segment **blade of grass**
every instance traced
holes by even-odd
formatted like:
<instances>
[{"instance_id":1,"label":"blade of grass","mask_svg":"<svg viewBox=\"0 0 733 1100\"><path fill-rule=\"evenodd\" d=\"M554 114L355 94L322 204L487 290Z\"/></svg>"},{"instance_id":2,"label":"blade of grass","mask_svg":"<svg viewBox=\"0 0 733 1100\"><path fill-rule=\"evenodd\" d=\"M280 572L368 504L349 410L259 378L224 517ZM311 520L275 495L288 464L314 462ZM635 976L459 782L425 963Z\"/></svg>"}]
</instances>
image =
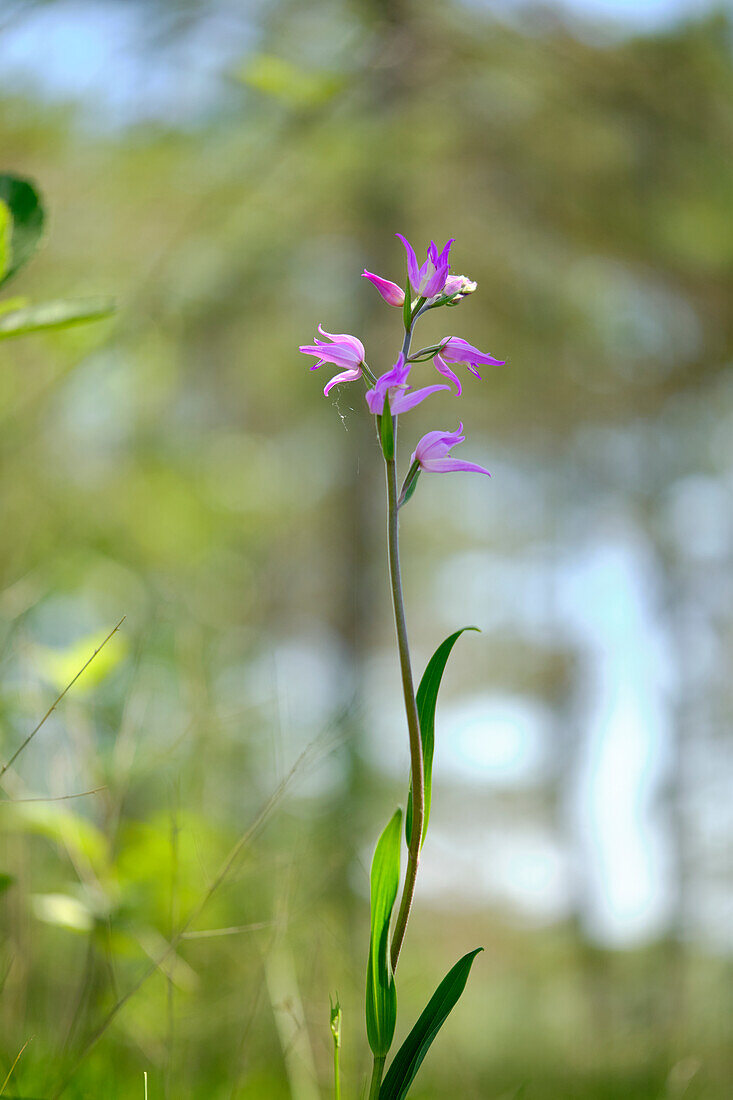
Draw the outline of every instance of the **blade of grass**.
<instances>
[{"instance_id":1,"label":"blade of grass","mask_svg":"<svg viewBox=\"0 0 733 1100\"><path fill-rule=\"evenodd\" d=\"M37 725L28 735L23 742L7 762L0 769L0 779L30 743L68 692L105 646L120 628L127 617L123 616L85 663L54 701Z\"/></svg>"},{"instance_id":2,"label":"blade of grass","mask_svg":"<svg viewBox=\"0 0 733 1100\"><path fill-rule=\"evenodd\" d=\"M98 793L108 789L106 785L84 791L57 796L44 796L17 798L0 798L0 804L11 804L47 802L54 802L75 799Z\"/></svg>"},{"instance_id":3,"label":"blade of grass","mask_svg":"<svg viewBox=\"0 0 733 1100\"><path fill-rule=\"evenodd\" d=\"M3 1094L6 1088L18 1062L24 1051L30 1042L32 1037L31 1036L23 1045L17 1055L0 1089L0 1096Z\"/></svg>"}]
</instances>

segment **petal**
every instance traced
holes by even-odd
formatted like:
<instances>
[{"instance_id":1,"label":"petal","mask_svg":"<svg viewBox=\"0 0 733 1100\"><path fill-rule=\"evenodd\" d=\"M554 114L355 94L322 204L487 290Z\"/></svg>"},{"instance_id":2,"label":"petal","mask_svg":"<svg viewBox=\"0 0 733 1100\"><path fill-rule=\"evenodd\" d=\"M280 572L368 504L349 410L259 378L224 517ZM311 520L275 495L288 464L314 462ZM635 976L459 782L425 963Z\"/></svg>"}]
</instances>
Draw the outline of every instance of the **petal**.
<instances>
[{"instance_id":1,"label":"petal","mask_svg":"<svg viewBox=\"0 0 733 1100\"><path fill-rule=\"evenodd\" d=\"M433 361L436 368L440 373L451 380L456 386L456 393L458 397L462 394L462 387L458 376L452 371L448 365L440 355L435 355Z\"/></svg>"},{"instance_id":2,"label":"petal","mask_svg":"<svg viewBox=\"0 0 733 1100\"><path fill-rule=\"evenodd\" d=\"M491 476L490 472L481 466L477 464L450 457L427 459L420 467L429 472L451 472L456 471L479 472Z\"/></svg>"},{"instance_id":3,"label":"petal","mask_svg":"<svg viewBox=\"0 0 733 1100\"><path fill-rule=\"evenodd\" d=\"M404 355L401 352L397 361L390 370L386 372L377 379L376 388L385 391L389 388L406 384L411 368L411 363L406 363Z\"/></svg>"},{"instance_id":4,"label":"petal","mask_svg":"<svg viewBox=\"0 0 733 1100\"><path fill-rule=\"evenodd\" d=\"M396 284L370 272L365 269L362 273L362 277L367 278L375 287L385 302L390 305L399 307L403 306L405 297L404 290Z\"/></svg>"},{"instance_id":5,"label":"petal","mask_svg":"<svg viewBox=\"0 0 733 1100\"><path fill-rule=\"evenodd\" d=\"M324 395L327 396L332 388L336 385L342 383L356 381L361 377L361 368L355 367L333 377L330 380L324 388Z\"/></svg>"},{"instance_id":6,"label":"petal","mask_svg":"<svg viewBox=\"0 0 733 1100\"><path fill-rule=\"evenodd\" d=\"M331 363L336 366L348 369L360 367L361 360L358 360L351 350L336 344L331 345L323 345L319 350L319 354L323 362Z\"/></svg>"},{"instance_id":7,"label":"petal","mask_svg":"<svg viewBox=\"0 0 733 1100\"><path fill-rule=\"evenodd\" d=\"M355 353L356 361L361 362L365 357L365 351L364 346L359 339L349 334L334 334L328 333L319 323L318 331L336 344L341 344L351 349Z\"/></svg>"},{"instance_id":8,"label":"petal","mask_svg":"<svg viewBox=\"0 0 733 1100\"><path fill-rule=\"evenodd\" d=\"M431 452L435 453L437 448L439 454L445 455L452 446L464 441L463 426L460 422L458 429L454 434L439 430L429 432L420 439L411 457L411 462L416 460L422 465L423 460L428 457Z\"/></svg>"},{"instance_id":9,"label":"petal","mask_svg":"<svg viewBox=\"0 0 733 1100\"><path fill-rule=\"evenodd\" d=\"M400 239L404 246L407 253L408 275L413 288L417 289L420 279L419 270L415 253L409 242L403 235L397 233L396 236Z\"/></svg>"},{"instance_id":10,"label":"petal","mask_svg":"<svg viewBox=\"0 0 733 1100\"><path fill-rule=\"evenodd\" d=\"M365 397L370 412L375 415L381 415L384 410L386 391L382 392L376 388L372 388L366 392Z\"/></svg>"},{"instance_id":11,"label":"petal","mask_svg":"<svg viewBox=\"0 0 733 1100\"><path fill-rule=\"evenodd\" d=\"M438 258L438 264L447 264L449 255L450 249L455 240L456 239L451 239L447 241L447 242L442 252Z\"/></svg>"},{"instance_id":12,"label":"petal","mask_svg":"<svg viewBox=\"0 0 733 1100\"><path fill-rule=\"evenodd\" d=\"M442 353L446 361L456 363L494 365L504 365L505 361L501 361L481 351L462 338L450 337L444 345Z\"/></svg>"},{"instance_id":13,"label":"petal","mask_svg":"<svg viewBox=\"0 0 733 1100\"><path fill-rule=\"evenodd\" d=\"M438 384L391 397L390 405L393 415L397 415L408 411L420 403L433 393L446 390L450 392L450 387L445 385Z\"/></svg>"}]
</instances>

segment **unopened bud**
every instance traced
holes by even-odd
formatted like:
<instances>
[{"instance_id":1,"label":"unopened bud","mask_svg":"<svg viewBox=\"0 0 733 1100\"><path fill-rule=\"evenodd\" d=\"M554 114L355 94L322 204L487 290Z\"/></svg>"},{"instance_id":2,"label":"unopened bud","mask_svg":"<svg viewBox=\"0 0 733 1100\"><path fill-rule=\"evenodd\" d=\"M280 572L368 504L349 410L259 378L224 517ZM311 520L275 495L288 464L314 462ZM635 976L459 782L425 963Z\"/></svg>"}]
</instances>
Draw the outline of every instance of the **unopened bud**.
<instances>
[{"instance_id":1,"label":"unopened bud","mask_svg":"<svg viewBox=\"0 0 733 1100\"><path fill-rule=\"evenodd\" d=\"M447 278L443 292L444 296L454 302L458 302L464 297L474 292L477 288L477 283L462 275L451 275Z\"/></svg>"}]
</instances>

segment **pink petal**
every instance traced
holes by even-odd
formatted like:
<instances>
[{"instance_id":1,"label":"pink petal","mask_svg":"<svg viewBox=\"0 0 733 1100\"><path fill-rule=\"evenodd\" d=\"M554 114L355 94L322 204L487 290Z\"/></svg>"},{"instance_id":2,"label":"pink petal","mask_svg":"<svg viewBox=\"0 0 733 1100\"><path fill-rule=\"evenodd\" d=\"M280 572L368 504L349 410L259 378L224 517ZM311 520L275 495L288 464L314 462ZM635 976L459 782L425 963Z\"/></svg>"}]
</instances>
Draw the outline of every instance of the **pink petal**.
<instances>
[{"instance_id":1,"label":"pink petal","mask_svg":"<svg viewBox=\"0 0 733 1100\"><path fill-rule=\"evenodd\" d=\"M353 350L360 363L365 357L365 351L364 346L361 341L357 338L349 334L334 334L328 333L319 323L318 331L329 339L335 344L341 344Z\"/></svg>"},{"instance_id":2,"label":"pink petal","mask_svg":"<svg viewBox=\"0 0 733 1100\"><path fill-rule=\"evenodd\" d=\"M356 381L361 377L361 368L355 367L333 377L330 380L324 388L324 395L327 396L332 388L336 385L342 383Z\"/></svg>"},{"instance_id":3,"label":"pink petal","mask_svg":"<svg viewBox=\"0 0 733 1100\"><path fill-rule=\"evenodd\" d=\"M362 277L367 278L375 287L387 304L400 307L404 304L405 295L403 289L396 284L388 280L369 272L365 269L362 273Z\"/></svg>"},{"instance_id":4,"label":"pink petal","mask_svg":"<svg viewBox=\"0 0 733 1100\"><path fill-rule=\"evenodd\" d=\"M441 355L435 355L433 361L436 368L440 373L451 380L456 386L456 391L458 397L462 394L462 387L459 378L450 368Z\"/></svg>"},{"instance_id":5,"label":"pink petal","mask_svg":"<svg viewBox=\"0 0 733 1100\"><path fill-rule=\"evenodd\" d=\"M429 459L421 464L423 470L430 472L449 472L458 471L479 472L491 476L490 472L481 466L477 464L449 457Z\"/></svg>"},{"instance_id":6,"label":"pink petal","mask_svg":"<svg viewBox=\"0 0 733 1100\"><path fill-rule=\"evenodd\" d=\"M409 278L413 288L417 290L420 280L420 274L415 253L408 240L402 235L398 233L396 235L401 241L406 249Z\"/></svg>"},{"instance_id":7,"label":"pink petal","mask_svg":"<svg viewBox=\"0 0 733 1100\"><path fill-rule=\"evenodd\" d=\"M445 385L438 384L391 397L390 407L393 414L397 415L408 411L419 404L432 394L436 392L446 390L450 392L450 387Z\"/></svg>"}]
</instances>

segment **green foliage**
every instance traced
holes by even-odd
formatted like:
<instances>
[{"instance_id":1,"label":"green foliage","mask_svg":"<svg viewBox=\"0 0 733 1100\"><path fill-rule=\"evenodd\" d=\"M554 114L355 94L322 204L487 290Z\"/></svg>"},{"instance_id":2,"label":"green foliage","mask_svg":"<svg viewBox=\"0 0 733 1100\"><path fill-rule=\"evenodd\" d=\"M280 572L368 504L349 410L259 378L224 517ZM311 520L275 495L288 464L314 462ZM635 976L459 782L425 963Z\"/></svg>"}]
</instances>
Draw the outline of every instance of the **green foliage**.
<instances>
[{"instance_id":1,"label":"green foliage","mask_svg":"<svg viewBox=\"0 0 733 1100\"><path fill-rule=\"evenodd\" d=\"M45 218L45 214L38 191L30 181L7 173L0 175L0 287L6 282L32 257L42 240ZM109 317L114 311L114 303L108 297L74 301L53 301L31 306L25 299L14 299L0 304L0 340L17 337L33 332L64 329L74 325Z\"/></svg>"},{"instance_id":2,"label":"green foliage","mask_svg":"<svg viewBox=\"0 0 733 1100\"><path fill-rule=\"evenodd\" d=\"M37 249L42 239L45 219L45 214L39 194L32 182L11 174L0 174L0 201L9 213L10 221L9 241L4 256L4 264L0 263L0 286L9 280L32 256Z\"/></svg>"},{"instance_id":3,"label":"green foliage","mask_svg":"<svg viewBox=\"0 0 733 1100\"><path fill-rule=\"evenodd\" d=\"M109 298L95 298L78 301L53 301L9 310L0 314L0 340L6 339L44 330L64 329L76 324L103 319L112 315L115 308L113 300Z\"/></svg>"},{"instance_id":4,"label":"green foliage","mask_svg":"<svg viewBox=\"0 0 733 1100\"><path fill-rule=\"evenodd\" d=\"M108 842L104 834L92 821L62 803L26 802L17 802L7 806L7 816L4 823L7 829L45 837L57 846L59 851L69 856L74 863L82 862L86 866L99 870L107 864L109 852Z\"/></svg>"},{"instance_id":5,"label":"green foliage","mask_svg":"<svg viewBox=\"0 0 733 1100\"><path fill-rule=\"evenodd\" d=\"M263 53L252 56L238 74L243 83L260 92L281 101L291 108L320 106L334 97L342 89L344 79L333 73L308 71L281 57Z\"/></svg>"},{"instance_id":6,"label":"green foliage","mask_svg":"<svg viewBox=\"0 0 733 1100\"><path fill-rule=\"evenodd\" d=\"M390 922L399 884L402 811L398 809L380 836L373 858L371 872L371 914L370 943L366 989L366 1021L369 1044L375 1056L386 1056L394 1035L397 1008L395 982L390 959Z\"/></svg>"},{"instance_id":7,"label":"green foliage","mask_svg":"<svg viewBox=\"0 0 733 1100\"><path fill-rule=\"evenodd\" d=\"M61 692L74 678L74 693L88 691L98 686L123 660L127 651L127 644L124 635L117 633L107 641L79 676L76 675L89 659L89 655L99 648L108 636L109 631L103 630L76 639L64 648L36 646L34 652L34 657L40 672Z\"/></svg>"},{"instance_id":8,"label":"green foliage","mask_svg":"<svg viewBox=\"0 0 733 1100\"><path fill-rule=\"evenodd\" d=\"M429 661L421 680L416 697L423 755L424 777L424 816L422 838L424 843L430 815L432 791L432 768L434 751L435 715L439 690L445 668L451 652L458 638L467 630L478 631L477 627L472 626L459 629L442 642ZM406 838L409 845L412 828L412 786L408 793L406 817Z\"/></svg>"},{"instance_id":9,"label":"green foliage","mask_svg":"<svg viewBox=\"0 0 733 1100\"><path fill-rule=\"evenodd\" d=\"M5 202L0 201L0 285L10 266L12 258L12 248L11 244L12 222L9 208Z\"/></svg>"},{"instance_id":10,"label":"green foliage","mask_svg":"<svg viewBox=\"0 0 733 1100\"><path fill-rule=\"evenodd\" d=\"M394 457L395 452L394 445L394 421L389 408L389 398L385 402L385 412L378 417L380 439L383 453L386 460L391 461Z\"/></svg>"},{"instance_id":11,"label":"green foliage","mask_svg":"<svg viewBox=\"0 0 733 1100\"><path fill-rule=\"evenodd\" d=\"M405 296L403 304L403 321L405 329L409 331L412 321L412 298L411 300L412 290L408 274L406 278L405 289Z\"/></svg>"},{"instance_id":12,"label":"green foliage","mask_svg":"<svg viewBox=\"0 0 733 1100\"><path fill-rule=\"evenodd\" d=\"M380 1100L402 1100L407 1094L418 1070L438 1032L463 992L475 957L484 949L478 948L463 956L448 973L437 988L417 1022L396 1054L385 1077L379 1093Z\"/></svg>"}]
</instances>

